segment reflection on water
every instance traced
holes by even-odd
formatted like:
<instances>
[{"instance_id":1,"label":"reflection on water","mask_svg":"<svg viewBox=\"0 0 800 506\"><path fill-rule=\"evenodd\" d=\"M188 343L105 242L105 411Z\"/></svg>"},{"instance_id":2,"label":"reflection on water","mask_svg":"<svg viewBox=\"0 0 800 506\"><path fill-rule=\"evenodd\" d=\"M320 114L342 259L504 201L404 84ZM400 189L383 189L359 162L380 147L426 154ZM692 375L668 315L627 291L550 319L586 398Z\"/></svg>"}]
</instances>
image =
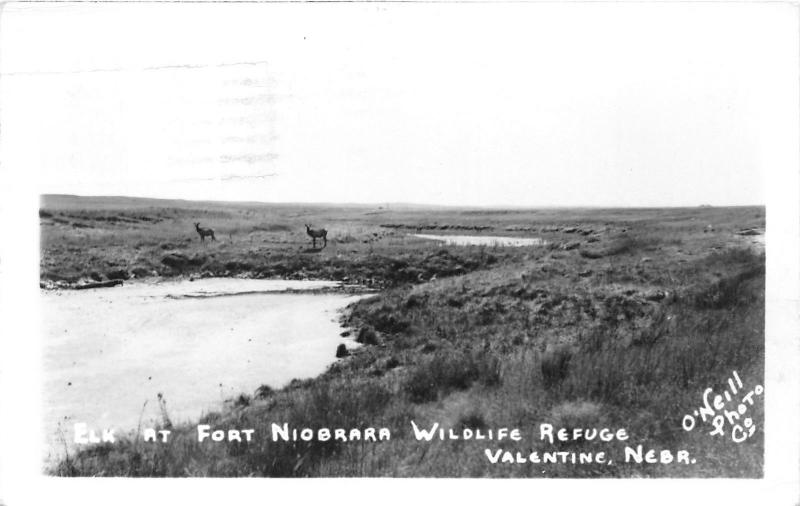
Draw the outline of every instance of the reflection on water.
<instances>
[{"instance_id":1,"label":"reflection on water","mask_svg":"<svg viewBox=\"0 0 800 506\"><path fill-rule=\"evenodd\" d=\"M440 241L450 245L467 246L471 245L486 246L513 246L517 247L526 246L535 246L544 245L546 242L539 238L526 238L514 237L492 236L445 235L417 234L413 234L414 237L425 239Z\"/></svg>"},{"instance_id":2,"label":"reflection on water","mask_svg":"<svg viewBox=\"0 0 800 506\"><path fill-rule=\"evenodd\" d=\"M243 392L251 395L262 383L278 388L293 379L316 376L335 360L335 347L344 340L339 336L338 311L362 296L333 293L280 293L286 290L308 290L336 286L335 282L232 279L208 279L193 281L133 284L115 288L43 293L44 361L44 413L49 449L63 447L58 434L60 425L67 441L71 441L73 424L80 421L99 428L116 427L118 433L137 428L141 416L142 426L151 426L161 420L156 394L163 393L171 422L195 420L204 412L220 407L222 401Z\"/></svg>"}]
</instances>

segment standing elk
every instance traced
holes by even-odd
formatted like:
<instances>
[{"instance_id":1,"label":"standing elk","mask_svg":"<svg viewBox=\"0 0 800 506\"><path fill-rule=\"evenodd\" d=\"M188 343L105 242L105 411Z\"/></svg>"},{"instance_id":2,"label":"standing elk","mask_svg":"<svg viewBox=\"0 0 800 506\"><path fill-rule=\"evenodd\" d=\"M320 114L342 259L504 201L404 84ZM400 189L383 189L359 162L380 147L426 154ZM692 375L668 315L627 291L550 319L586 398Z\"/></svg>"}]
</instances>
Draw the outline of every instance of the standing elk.
<instances>
[{"instance_id":1,"label":"standing elk","mask_svg":"<svg viewBox=\"0 0 800 506\"><path fill-rule=\"evenodd\" d=\"M323 229L313 229L307 224L305 225L306 229L307 235L311 237L312 239L313 248L316 249L316 239L319 238L323 239L324 243L322 247L327 246L327 230Z\"/></svg>"},{"instance_id":2,"label":"standing elk","mask_svg":"<svg viewBox=\"0 0 800 506\"><path fill-rule=\"evenodd\" d=\"M200 236L202 242L206 236L210 236L212 240L216 241L215 234L213 230L214 229L200 227L199 221L194 224L197 232Z\"/></svg>"}]
</instances>

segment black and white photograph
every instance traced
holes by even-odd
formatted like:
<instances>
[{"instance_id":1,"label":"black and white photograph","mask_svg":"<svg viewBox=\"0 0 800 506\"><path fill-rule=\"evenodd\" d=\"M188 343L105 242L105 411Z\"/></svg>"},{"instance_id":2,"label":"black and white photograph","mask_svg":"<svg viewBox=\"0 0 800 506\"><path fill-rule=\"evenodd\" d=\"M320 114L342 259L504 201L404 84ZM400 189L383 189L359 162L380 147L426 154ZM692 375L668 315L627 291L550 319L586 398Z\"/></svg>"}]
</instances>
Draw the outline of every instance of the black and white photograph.
<instances>
[{"instance_id":1,"label":"black and white photograph","mask_svg":"<svg viewBox=\"0 0 800 506\"><path fill-rule=\"evenodd\" d=\"M516 490L562 490L604 480L658 487L652 501L669 503L674 481L743 499L771 497L770 504L797 504L798 484L798 175L798 18L796 2L46 2L8 2L0 6L0 165L2 172L0 293L4 330L0 503L16 506L40 483L82 491L181 478L215 478L214 487L305 487L303 478L382 478L370 490L400 490L423 477L427 487L512 483Z\"/></svg>"}]
</instances>

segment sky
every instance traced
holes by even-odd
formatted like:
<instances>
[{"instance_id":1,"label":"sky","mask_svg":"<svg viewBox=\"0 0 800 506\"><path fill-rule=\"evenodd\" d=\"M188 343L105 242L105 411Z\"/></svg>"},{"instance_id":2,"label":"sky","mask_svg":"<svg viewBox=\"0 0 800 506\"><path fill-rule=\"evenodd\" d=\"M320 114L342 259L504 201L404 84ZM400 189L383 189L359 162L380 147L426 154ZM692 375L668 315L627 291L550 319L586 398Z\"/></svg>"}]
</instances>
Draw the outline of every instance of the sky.
<instances>
[{"instance_id":1,"label":"sky","mask_svg":"<svg viewBox=\"0 0 800 506\"><path fill-rule=\"evenodd\" d=\"M0 162L7 173L34 173L40 193L284 202L414 203L481 206L671 206L764 204L763 121L774 83L784 75L779 25L786 17L780 6L745 4L516 3L316 4L21 4L11 2L0 13Z\"/></svg>"}]
</instances>

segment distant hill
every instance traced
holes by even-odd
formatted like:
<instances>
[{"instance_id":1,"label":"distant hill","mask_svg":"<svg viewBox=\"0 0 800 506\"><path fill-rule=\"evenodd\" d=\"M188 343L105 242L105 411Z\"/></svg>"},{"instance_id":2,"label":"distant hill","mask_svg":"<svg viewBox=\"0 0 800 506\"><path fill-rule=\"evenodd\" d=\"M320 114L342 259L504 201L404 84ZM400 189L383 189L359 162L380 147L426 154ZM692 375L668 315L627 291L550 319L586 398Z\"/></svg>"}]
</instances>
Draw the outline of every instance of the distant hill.
<instances>
[{"instance_id":1,"label":"distant hill","mask_svg":"<svg viewBox=\"0 0 800 506\"><path fill-rule=\"evenodd\" d=\"M300 207L324 207L401 210L457 209L457 207L436 205L405 203L380 203L372 204L350 203L300 203L284 202L276 203L249 201L219 201L151 198L143 197L117 196L83 196L63 194L42 194L40 198L40 208L45 209L104 209L169 207L170 208L194 208L200 206L204 208L215 207Z\"/></svg>"},{"instance_id":2,"label":"distant hill","mask_svg":"<svg viewBox=\"0 0 800 506\"><path fill-rule=\"evenodd\" d=\"M443 210L472 212L477 214L516 213L538 210L556 211L561 210L585 210L600 209L609 211L630 212L659 209L714 209L719 210L748 207L764 209L764 205L714 206L704 204L699 206L653 207L633 207L555 206L457 206L395 202L366 204L362 203L331 203L277 202L239 201L220 201L173 199L121 196L83 196L63 194L42 194L40 198L40 208L45 209L73 210L82 209L97 209L182 208L225 208L238 207L305 208L374 209L380 212L395 211L426 211Z\"/></svg>"}]
</instances>

